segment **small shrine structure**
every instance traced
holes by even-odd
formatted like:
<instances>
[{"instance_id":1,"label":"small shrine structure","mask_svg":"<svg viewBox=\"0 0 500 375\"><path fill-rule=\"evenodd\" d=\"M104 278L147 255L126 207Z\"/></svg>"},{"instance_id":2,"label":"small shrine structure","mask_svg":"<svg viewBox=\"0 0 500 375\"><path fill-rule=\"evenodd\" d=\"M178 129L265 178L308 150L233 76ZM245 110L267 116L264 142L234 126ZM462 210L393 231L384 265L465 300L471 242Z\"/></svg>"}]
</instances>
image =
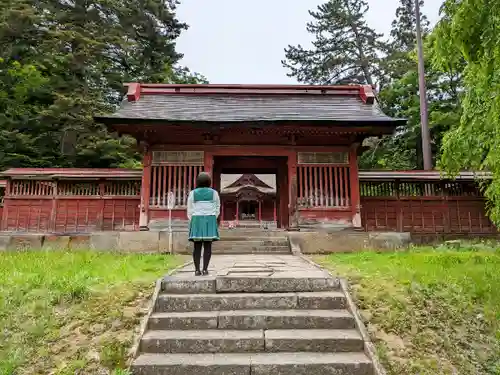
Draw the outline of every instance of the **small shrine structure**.
<instances>
[{"instance_id":1,"label":"small shrine structure","mask_svg":"<svg viewBox=\"0 0 500 375\"><path fill-rule=\"evenodd\" d=\"M231 222L237 225L242 221L249 223L268 223L275 227L277 220L277 215L276 192L275 181L269 181L269 184L262 181L263 175L257 176L254 174L243 174L233 182L228 184L223 175L221 181L222 188L220 192L221 202L221 219L222 223ZM266 175L271 178L267 180L274 180L274 175Z\"/></svg>"}]
</instances>

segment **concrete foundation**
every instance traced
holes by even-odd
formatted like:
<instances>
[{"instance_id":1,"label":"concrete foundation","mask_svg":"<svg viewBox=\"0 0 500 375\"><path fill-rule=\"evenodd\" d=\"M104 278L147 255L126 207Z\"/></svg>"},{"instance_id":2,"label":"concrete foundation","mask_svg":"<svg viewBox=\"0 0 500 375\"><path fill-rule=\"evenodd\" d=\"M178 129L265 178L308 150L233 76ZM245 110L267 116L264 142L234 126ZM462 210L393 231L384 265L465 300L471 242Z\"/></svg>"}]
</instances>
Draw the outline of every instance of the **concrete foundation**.
<instances>
[{"instance_id":1,"label":"concrete foundation","mask_svg":"<svg viewBox=\"0 0 500 375\"><path fill-rule=\"evenodd\" d=\"M407 233L386 232L376 233L359 232L351 230L331 231L324 230L291 232L280 231L238 230L230 231L221 231L221 241L214 243L213 250L215 254L264 253L279 253L283 254L299 251L306 254L317 254L339 252L352 252L366 249L385 250L403 249L411 243L411 235ZM168 232L163 231L101 232L73 235L63 234L59 235L55 234L0 233L0 250L18 251L30 249L57 250L68 250L89 249L101 251L138 252L147 253L164 253L169 251L169 237ZM172 243L173 253L180 254L190 254L192 250L192 245L188 240L188 234L186 230L172 232Z\"/></svg>"}]
</instances>

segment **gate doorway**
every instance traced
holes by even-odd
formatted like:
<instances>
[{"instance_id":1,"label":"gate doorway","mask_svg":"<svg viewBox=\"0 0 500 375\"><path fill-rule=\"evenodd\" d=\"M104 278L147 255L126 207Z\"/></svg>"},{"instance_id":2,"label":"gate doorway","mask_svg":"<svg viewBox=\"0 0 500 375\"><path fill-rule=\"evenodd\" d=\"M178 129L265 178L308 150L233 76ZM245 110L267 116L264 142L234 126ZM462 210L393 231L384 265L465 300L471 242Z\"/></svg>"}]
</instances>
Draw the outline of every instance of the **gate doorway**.
<instances>
[{"instance_id":1,"label":"gate doorway","mask_svg":"<svg viewBox=\"0 0 500 375\"><path fill-rule=\"evenodd\" d=\"M243 225L253 221L256 225L263 225L281 228L286 228L289 224L288 206L289 202L288 191L288 180L287 157L281 156L214 156L213 163L213 185L221 194L221 219L224 224L231 223L237 225ZM226 176L232 176L229 180Z\"/></svg>"}]
</instances>

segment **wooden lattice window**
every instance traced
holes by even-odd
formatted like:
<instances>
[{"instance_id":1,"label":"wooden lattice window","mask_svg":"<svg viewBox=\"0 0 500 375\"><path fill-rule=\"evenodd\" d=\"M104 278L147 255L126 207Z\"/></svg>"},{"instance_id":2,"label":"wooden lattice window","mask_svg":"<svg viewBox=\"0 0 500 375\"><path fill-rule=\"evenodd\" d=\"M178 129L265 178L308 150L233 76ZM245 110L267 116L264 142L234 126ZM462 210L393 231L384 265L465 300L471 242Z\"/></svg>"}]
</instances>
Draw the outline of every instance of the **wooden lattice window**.
<instances>
[{"instance_id":1,"label":"wooden lattice window","mask_svg":"<svg viewBox=\"0 0 500 375\"><path fill-rule=\"evenodd\" d=\"M51 181L29 180L14 180L11 181L9 194L12 196L49 196L53 195L53 190L55 183Z\"/></svg>"},{"instance_id":2,"label":"wooden lattice window","mask_svg":"<svg viewBox=\"0 0 500 375\"><path fill-rule=\"evenodd\" d=\"M349 156L348 152L298 152L298 164L349 164Z\"/></svg>"},{"instance_id":3,"label":"wooden lattice window","mask_svg":"<svg viewBox=\"0 0 500 375\"><path fill-rule=\"evenodd\" d=\"M446 196L450 197L463 196L481 196L479 188L474 182L446 181L383 181L360 181L360 195L363 197L422 197L426 196L431 197L442 197Z\"/></svg>"},{"instance_id":4,"label":"wooden lattice window","mask_svg":"<svg viewBox=\"0 0 500 375\"><path fill-rule=\"evenodd\" d=\"M187 204L188 193L195 187L196 177L202 171L203 167L198 165L164 165L162 166L153 166L151 172L151 187L150 204L154 207L163 208L167 206L167 201L168 193L171 192L174 194L174 204L175 208L185 208Z\"/></svg>"},{"instance_id":5,"label":"wooden lattice window","mask_svg":"<svg viewBox=\"0 0 500 375\"><path fill-rule=\"evenodd\" d=\"M141 189L141 181L135 180L130 181L126 180L127 181L110 181L106 182L104 189L104 195L109 196L139 196Z\"/></svg>"},{"instance_id":6,"label":"wooden lattice window","mask_svg":"<svg viewBox=\"0 0 500 375\"><path fill-rule=\"evenodd\" d=\"M152 156L152 161L153 165L169 164L172 165L204 165L204 151L153 151Z\"/></svg>"},{"instance_id":7,"label":"wooden lattice window","mask_svg":"<svg viewBox=\"0 0 500 375\"><path fill-rule=\"evenodd\" d=\"M298 201L299 207L306 208L341 208L349 207L351 198L350 170L349 166L340 166L311 165L307 166L298 166Z\"/></svg>"},{"instance_id":8,"label":"wooden lattice window","mask_svg":"<svg viewBox=\"0 0 500 375\"><path fill-rule=\"evenodd\" d=\"M100 195L100 189L98 181L93 181L89 182L58 182L58 195L63 196L96 196Z\"/></svg>"}]
</instances>

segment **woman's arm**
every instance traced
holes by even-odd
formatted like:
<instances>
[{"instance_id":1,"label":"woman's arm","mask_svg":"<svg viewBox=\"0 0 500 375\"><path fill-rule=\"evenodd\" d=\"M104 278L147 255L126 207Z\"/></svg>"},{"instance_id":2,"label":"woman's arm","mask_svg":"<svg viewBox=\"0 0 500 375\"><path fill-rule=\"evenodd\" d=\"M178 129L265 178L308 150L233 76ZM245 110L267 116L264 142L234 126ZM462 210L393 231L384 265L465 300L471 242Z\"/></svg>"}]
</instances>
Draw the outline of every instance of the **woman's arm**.
<instances>
[{"instance_id":1,"label":"woman's arm","mask_svg":"<svg viewBox=\"0 0 500 375\"><path fill-rule=\"evenodd\" d=\"M213 197L215 205L215 209L216 217L218 218L220 214L220 204L221 206L220 198L218 192L214 190L214 195Z\"/></svg>"},{"instance_id":2,"label":"woman's arm","mask_svg":"<svg viewBox=\"0 0 500 375\"><path fill-rule=\"evenodd\" d=\"M193 215L194 205L194 195L193 191L191 191L188 196L187 207L187 216L190 221Z\"/></svg>"}]
</instances>

